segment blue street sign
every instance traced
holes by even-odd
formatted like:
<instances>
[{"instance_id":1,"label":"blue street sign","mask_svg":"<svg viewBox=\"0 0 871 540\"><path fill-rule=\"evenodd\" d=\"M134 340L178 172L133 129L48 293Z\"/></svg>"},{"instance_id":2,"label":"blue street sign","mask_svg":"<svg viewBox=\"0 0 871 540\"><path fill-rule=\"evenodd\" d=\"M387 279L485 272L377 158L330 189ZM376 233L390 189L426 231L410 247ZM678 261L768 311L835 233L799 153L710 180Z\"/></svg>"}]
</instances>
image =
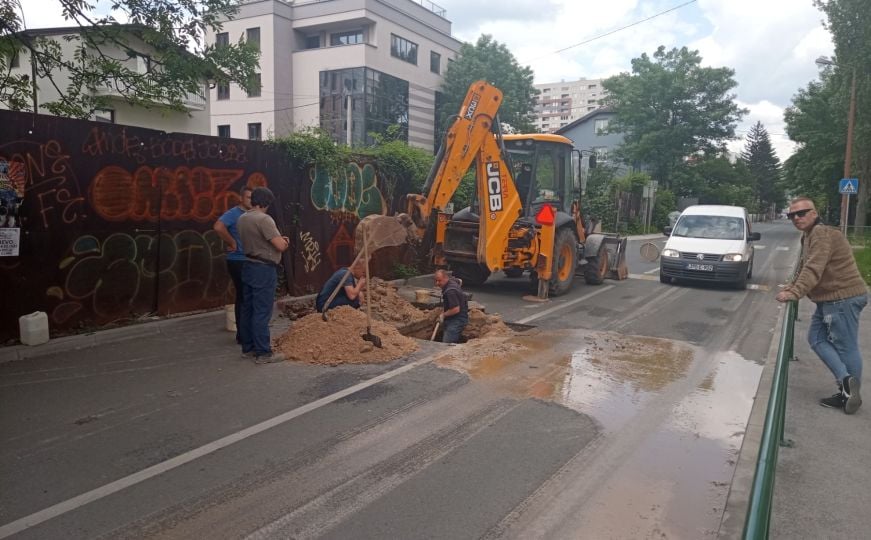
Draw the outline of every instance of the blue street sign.
<instances>
[{"instance_id":1,"label":"blue street sign","mask_svg":"<svg viewBox=\"0 0 871 540\"><path fill-rule=\"evenodd\" d=\"M839 190L840 194L852 195L858 193L858 187L859 183L858 178L845 178L840 180L839 186Z\"/></svg>"}]
</instances>

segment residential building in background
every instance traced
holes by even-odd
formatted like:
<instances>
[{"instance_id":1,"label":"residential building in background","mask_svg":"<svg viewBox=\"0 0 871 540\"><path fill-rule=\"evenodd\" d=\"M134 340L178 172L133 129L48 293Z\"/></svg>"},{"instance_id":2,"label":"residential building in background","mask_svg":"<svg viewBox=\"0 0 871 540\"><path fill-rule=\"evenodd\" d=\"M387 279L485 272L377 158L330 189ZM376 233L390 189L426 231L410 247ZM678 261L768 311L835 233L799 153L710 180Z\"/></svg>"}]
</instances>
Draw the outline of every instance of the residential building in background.
<instances>
[{"instance_id":1,"label":"residential building in background","mask_svg":"<svg viewBox=\"0 0 871 540\"><path fill-rule=\"evenodd\" d=\"M95 111L92 120L174 132L208 135L210 132L209 103L205 80L201 94L188 94L182 111L156 105L149 107L135 106L126 102L112 80L106 80L104 84L92 90L95 94L107 97L109 102L105 109ZM160 59L160 53L137 38L138 25L118 25L130 35L125 38L144 54L130 54L129 50L118 43L109 41L100 44L100 54L124 65L132 71L144 74L155 68L153 60ZM20 33L30 39L39 37L54 40L60 47L66 61L75 62L75 51L81 46L80 26L26 30ZM60 91L66 91L71 76L62 67L51 75L54 83L46 77L38 76L36 96L38 113L51 114L43 104L60 100ZM24 49L10 60L10 73L32 75L30 50Z\"/></svg>"},{"instance_id":2,"label":"residential building in background","mask_svg":"<svg viewBox=\"0 0 871 540\"><path fill-rule=\"evenodd\" d=\"M588 163L588 156L593 152L596 156L597 166L608 166L615 167L619 176L630 171L630 165L614 160L614 152L623 142L624 138L622 133L607 133L609 125L616 114L611 108L598 108L559 129L555 132L572 140L574 148L581 151L583 156L582 166L586 168ZM586 179L586 174L581 177Z\"/></svg>"},{"instance_id":3,"label":"residential building in background","mask_svg":"<svg viewBox=\"0 0 871 540\"><path fill-rule=\"evenodd\" d=\"M462 42L451 37L451 24L444 9L426 0L246 0L232 20L224 22L221 32L208 34L207 41L218 45L243 40L259 43L261 53L258 91L249 94L237 85L217 85L212 90L211 133L218 136L255 139L282 136L309 127L322 127L337 142L359 145L373 143L370 133L385 133L391 125L411 145L431 150L435 147L435 108L447 63L456 56Z\"/></svg>"},{"instance_id":4,"label":"residential building in background","mask_svg":"<svg viewBox=\"0 0 871 540\"><path fill-rule=\"evenodd\" d=\"M535 125L539 132L548 133L554 133L561 128L597 109L601 106L600 101L605 95L600 79L582 79L577 81L537 84L533 86L539 90L535 110Z\"/></svg>"}]
</instances>

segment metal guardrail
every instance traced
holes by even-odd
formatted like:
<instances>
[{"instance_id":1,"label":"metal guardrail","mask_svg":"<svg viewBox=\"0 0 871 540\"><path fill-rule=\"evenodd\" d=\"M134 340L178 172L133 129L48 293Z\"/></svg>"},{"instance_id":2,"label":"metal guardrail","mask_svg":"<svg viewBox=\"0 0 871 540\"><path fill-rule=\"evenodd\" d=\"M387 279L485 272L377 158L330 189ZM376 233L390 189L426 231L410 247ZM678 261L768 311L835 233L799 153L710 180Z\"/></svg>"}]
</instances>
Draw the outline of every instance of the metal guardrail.
<instances>
[{"instance_id":1,"label":"metal guardrail","mask_svg":"<svg viewBox=\"0 0 871 540\"><path fill-rule=\"evenodd\" d=\"M763 540L768 538L774 489L776 465L780 446L791 446L791 442L783 440L784 430L789 363L794 356L794 340L795 322L797 318L798 301L789 301L786 305L786 312L783 320L773 379L763 428L763 432L743 533L743 539Z\"/></svg>"}]
</instances>

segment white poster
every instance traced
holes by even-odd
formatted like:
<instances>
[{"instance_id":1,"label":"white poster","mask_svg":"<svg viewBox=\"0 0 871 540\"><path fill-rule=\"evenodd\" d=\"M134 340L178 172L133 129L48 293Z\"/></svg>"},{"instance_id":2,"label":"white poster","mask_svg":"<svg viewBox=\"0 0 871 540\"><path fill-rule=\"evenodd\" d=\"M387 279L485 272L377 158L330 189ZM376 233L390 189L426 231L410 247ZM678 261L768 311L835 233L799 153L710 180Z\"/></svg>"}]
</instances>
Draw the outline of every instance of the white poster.
<instances>
[{"instance_id":1,"label":"white poster","mask_svg":"<svg viewBox=\"0 0 871 540\"><path fill-rule=\"evenodd\" d=\"M13 256L19 256L20 234L20 228L0 228L0 257Z\"/></svg>"}]
</instances>

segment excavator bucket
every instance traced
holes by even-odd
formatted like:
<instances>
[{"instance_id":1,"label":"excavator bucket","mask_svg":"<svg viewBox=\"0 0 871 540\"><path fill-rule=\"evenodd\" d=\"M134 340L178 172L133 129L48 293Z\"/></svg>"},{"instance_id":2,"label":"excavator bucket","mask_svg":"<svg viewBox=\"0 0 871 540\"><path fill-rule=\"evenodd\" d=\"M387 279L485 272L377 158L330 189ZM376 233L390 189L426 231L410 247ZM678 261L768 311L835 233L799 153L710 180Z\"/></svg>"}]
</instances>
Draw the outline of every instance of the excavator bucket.
<instances>
[{"instance_id":1,"label":"excavator bucket","mask_svg":"<svg viewBox=\"0 0 871 540\"><path fill-rule=\"evenodd\" d=\"M605 278L617 280L623 280L627 279L629 274L626 259L627 239L616 236L606 235L603 240L602 245L606 250L608 254L608 272Z\"/></svg>"}]
</instances>

